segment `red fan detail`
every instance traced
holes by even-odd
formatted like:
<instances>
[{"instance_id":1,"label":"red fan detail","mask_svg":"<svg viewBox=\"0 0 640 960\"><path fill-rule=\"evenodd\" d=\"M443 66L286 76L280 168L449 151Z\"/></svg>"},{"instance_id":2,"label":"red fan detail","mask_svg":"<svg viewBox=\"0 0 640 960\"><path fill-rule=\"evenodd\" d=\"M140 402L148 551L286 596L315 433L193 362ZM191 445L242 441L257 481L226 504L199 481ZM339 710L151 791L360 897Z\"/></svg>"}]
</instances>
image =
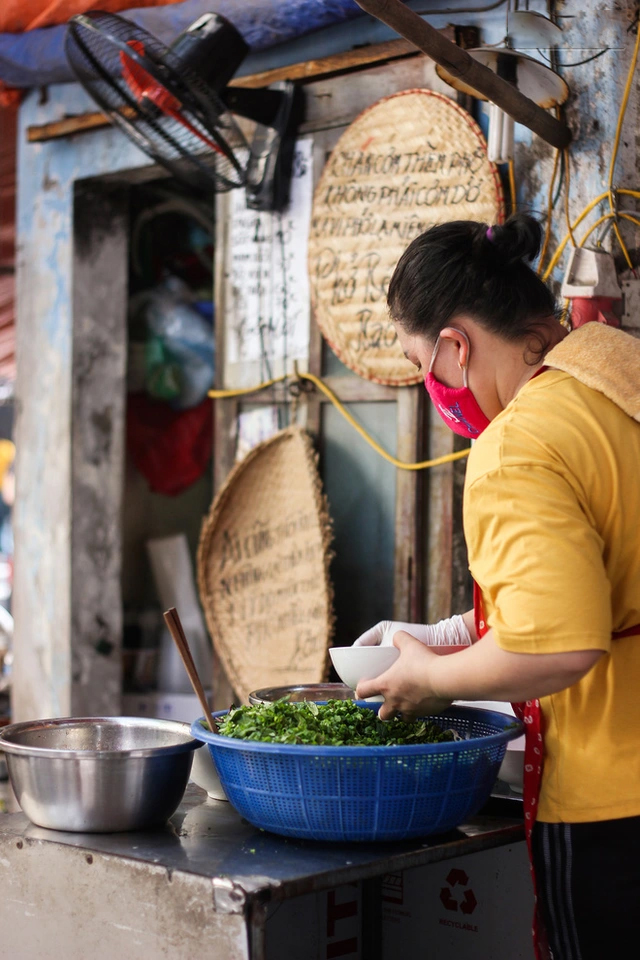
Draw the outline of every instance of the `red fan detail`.
<instances>
[{"instance_id":1,"label":"red fan detail","mask_svg":"<svg viewBox=\"0 0 640 960\"><path fill-rule=\"evenodd\" d=\"M165 114L173 118L213 150L224 156L224 152L217 143L208 137L186 120L182 113L182 103L134 59L121 50L120 59L123 76L129 88L139 103L146 99L152 103ZM145 56L144 44L140 41L130 39L126 45L130 47L140 56Z\"/></svg>"}]
</instances>

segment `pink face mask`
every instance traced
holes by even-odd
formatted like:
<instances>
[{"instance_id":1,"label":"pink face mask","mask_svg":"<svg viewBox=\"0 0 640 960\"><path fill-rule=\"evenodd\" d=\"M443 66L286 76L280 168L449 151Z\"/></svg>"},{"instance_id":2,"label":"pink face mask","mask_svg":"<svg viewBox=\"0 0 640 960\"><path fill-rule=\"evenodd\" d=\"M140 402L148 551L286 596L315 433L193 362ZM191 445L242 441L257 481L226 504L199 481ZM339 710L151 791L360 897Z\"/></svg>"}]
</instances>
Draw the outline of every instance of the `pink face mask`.
<instances>
[{"instance_id":1,"label":"pink face mask","mask_svg":"<svg viewBox=\"0 0 640 960\"><path fill-rule=\"evenodd\" d=\"M468 386L467 366L461 367L463 374L463 388L451 388L438 381L433 374L432 370L441 342L439 337L431 358L429 370L425 379L425 386L431 399L443 420L453 432L469 439L476 439L489 424L490 420L485 416L472 392ZM468 339L463 331L457 330L465 339L469 345Z\"/></svg>"}]
</instances>

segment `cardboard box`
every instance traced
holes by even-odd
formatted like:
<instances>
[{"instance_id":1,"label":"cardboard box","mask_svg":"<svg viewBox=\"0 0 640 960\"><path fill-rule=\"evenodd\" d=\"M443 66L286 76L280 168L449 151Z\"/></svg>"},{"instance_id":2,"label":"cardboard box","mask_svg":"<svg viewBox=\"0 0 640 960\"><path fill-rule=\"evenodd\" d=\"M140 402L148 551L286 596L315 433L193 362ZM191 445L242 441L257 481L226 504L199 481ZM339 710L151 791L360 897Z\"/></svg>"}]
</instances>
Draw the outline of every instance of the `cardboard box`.
<instances>
[{"instance_id":1,"label":"cardboard box","mask_svg":"<svg viewBox=\"0 0 640 960\"><path fill-rule=\"evenodd\" d=\"M532 936L533 894L526 846L524 842L384 876L382 886L383 938L383 960L397 960L404 957L416 960L533 960Z\"/></svg>"},{"instance_id":2,"label":"cardboard box","mask_svg":"<svg viewBox=\"0 0 640 960\"><path fill-rule=\"evenodd\" d=\"M266 921L266 960L368 960L361 955L361 889L358 883L341 886L325 892L298 897L273 906Z\"/></svg>"}]
</instances>

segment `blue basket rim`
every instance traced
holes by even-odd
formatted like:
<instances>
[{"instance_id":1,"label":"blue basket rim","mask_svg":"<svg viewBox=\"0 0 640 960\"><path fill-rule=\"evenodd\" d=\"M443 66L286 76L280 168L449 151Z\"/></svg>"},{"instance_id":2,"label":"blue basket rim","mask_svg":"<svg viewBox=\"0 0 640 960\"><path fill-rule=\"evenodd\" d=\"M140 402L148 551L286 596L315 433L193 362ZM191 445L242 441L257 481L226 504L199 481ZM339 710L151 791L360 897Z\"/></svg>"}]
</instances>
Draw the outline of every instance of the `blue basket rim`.
<instances>
[{"instance_id":1,"label":"blue basket rim","mask_svg":"<svg viewBox=\"0 0 640 960\"><path fill-rule=\"evenodd\" d=\"M190 732L193 737L211 745L228 749L269 753L290 754L306 756L315 755L339 757L346 753L349 757L396 754L449 754L465 751L474 746L483 749L502 744L522 736L524 732L524 724L514 716L482 708L455 706L436 716L422 718L436 720L444 718L473 720L490 724L495 717L494 725L500 726L507 720L509 729L503 729L493 734L457 741L448 741L443 743L370 746L331 746L275 743L239 739L213 733L201 726L202 717L192 723ZM378 711L381 704L356 700L356 704ZM212 713L214 719L227 715L228 709ZM317 703L325 703L328 701L313 701Z\"/></svg>"}]
</instances>

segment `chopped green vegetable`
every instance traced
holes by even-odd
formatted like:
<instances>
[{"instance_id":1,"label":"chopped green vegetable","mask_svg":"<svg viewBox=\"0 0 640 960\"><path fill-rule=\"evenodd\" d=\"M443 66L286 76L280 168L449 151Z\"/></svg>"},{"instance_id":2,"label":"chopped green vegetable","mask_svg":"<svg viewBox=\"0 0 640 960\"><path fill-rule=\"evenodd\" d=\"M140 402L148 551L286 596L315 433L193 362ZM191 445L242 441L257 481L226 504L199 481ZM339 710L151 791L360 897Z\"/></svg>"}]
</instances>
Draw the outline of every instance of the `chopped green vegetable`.
<instances>
[{"instance_id":1,"label":"chopped green vegetable","mask_svg":"<svg viewBox=\"0 0 640 960\"><path fill-rule=\"evenodd\" d=\"M386 722L380 721L375 712L352 701L332 700L323 705L313 702L291 703L281 699L273 703L233 708L217 722L220 734L238 739L272 743L335 746L372 746L409 745L446 742L453 740L453 731L441 729L436 723L425 720L409 722L396 719Z\"/></svg>"}]
</instances>

